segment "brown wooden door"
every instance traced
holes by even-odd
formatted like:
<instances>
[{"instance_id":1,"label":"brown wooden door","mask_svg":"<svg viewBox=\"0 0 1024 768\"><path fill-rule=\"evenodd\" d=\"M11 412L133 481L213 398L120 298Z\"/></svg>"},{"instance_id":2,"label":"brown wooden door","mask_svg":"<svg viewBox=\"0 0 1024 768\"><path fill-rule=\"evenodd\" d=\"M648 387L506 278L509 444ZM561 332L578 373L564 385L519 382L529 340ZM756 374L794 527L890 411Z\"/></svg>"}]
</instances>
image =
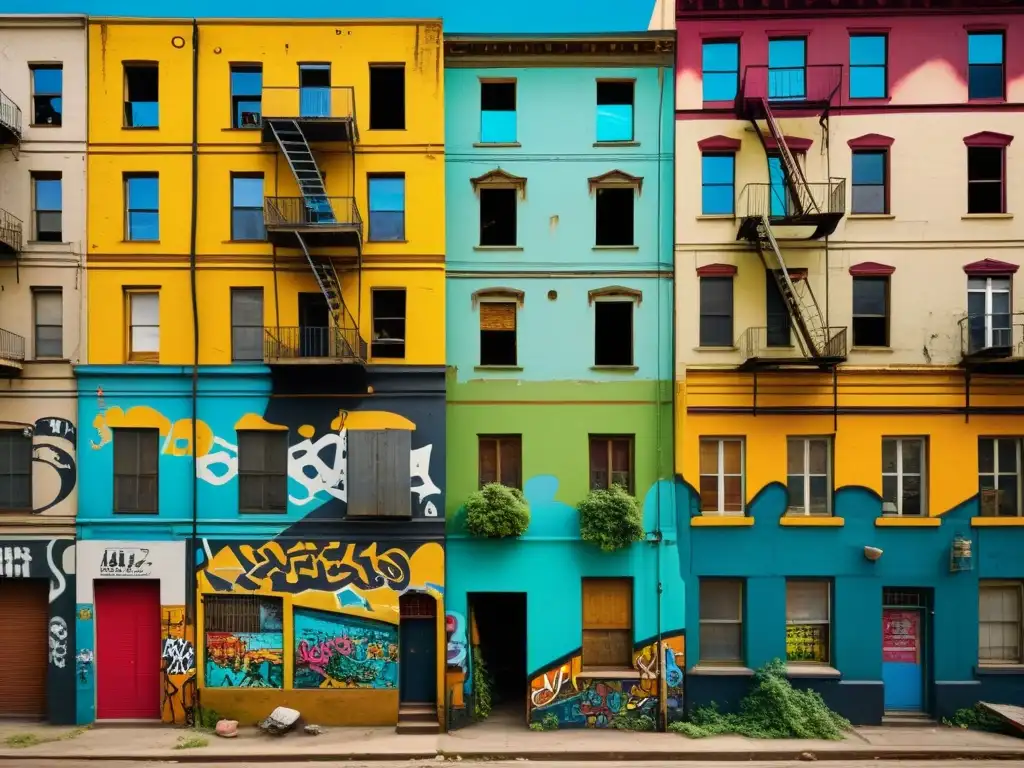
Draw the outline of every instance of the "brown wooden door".
<instances>
[{"instance_id":1,"label":"brown wooden door","mask_svg":"<svg viewBox=\"0 0 1024 768\"><path fill-rule=\"evenodd\" d=\"M49 641L48 636L49 607L48 600L49 582L44 579L0 579L0 644L0 717L45 718L47 711L46 685Z\"/></svg>"}]
</instances>

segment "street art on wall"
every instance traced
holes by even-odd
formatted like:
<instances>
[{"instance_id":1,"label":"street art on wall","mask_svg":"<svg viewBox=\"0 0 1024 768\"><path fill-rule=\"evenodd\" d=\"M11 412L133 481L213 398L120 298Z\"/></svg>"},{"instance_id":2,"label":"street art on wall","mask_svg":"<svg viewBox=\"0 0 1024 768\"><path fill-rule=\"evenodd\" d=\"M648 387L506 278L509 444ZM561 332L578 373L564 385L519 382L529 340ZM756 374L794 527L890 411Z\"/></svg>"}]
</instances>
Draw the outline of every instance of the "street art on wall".
<instances>
[{"instance_id":1,"label":"street art on wall","mask_svg":"<svg viewBox=\"0 0 1024 768\"><path fill-rule=\"evenodd\" d=\"M161 708L163 721L183 725L193 725L193 712L196 696L196 656L192 636L192 627L186 624L184 606L163 606L161 620L162 647L161 651L162 671Z\"/></svg>"},{"instance_id":2,"label":"street art on wall","mask_svg":"<svg viewBox=\"0 0 1024 768\"><path fill-rule=\"evenodd\" d=\"M277 632L240 633L217 632L207 632L205 637L206 651L205 686L213 688L283 688L283 633Z\"/></svg>"},{"instance_id":3,"label":"street art on wall","mask_svg":"<svg viewBox=\"0 0 1024 768\"><path fill-rule=\"evenodd\" d=\"M378 621L363 620L334 613L297 608L294 613L295 661L294 688L397 688L399 652L397 627Z\"/></svg>"},{"instance_id":4,"label":"street art on wall","mask_svg":"<svg viewBox=\"0 0 1024 768\"><path fill-rule=\"evenodd\" d=\"M35 422L33 430L33 461L45 466L55 474L55 479L45 480L33 473L33 478L39 487L56 489L41 506L33 508L33 512L37 514L44 512L56 506L68 498L76 486L77 478L77 469L75 456L77 441L77 430L70 420L58 417L44 417Z\"/></svg>"}]
</instances>

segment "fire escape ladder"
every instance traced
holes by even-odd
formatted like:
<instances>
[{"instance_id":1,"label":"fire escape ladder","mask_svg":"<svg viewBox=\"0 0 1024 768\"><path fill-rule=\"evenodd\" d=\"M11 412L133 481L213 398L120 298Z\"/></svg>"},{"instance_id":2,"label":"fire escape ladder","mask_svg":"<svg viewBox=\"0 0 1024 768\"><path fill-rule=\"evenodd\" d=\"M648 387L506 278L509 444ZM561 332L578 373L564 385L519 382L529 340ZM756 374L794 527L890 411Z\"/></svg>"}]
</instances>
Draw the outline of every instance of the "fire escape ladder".
<instances>
[{"instance_id":1,"label":"fire escape ladder","mask_svg":"<svg viewBox=\"0 0 1024 768\"><path fill-rule=\"evenodd\" d=\"M771 230L767 216L761 216L757 226L757 238L755 244L764 265L775 277L780 293L788 308L797 332L798 339L805 355L812 358L821 357L828 349L828 330L825 325L822 313L809 286L802 292L798 291L791 277L778 243Z\"/></svg>"},{"instance_id":2,"label":"fire escape ladder","mask_svg":"<svg viewBox=\"0 0 1024 768\"><path fill-rule=\"evenodd\" d=\"M782 167L786 186L797 216L820 214L821 212L802 170L788 146L781 128L770 107L768 99L763 99L763 109L769 133L775 141L782 163ZM764 135L758 127L756 121L752 121L762 144L766 146Z\"/></svg>"},{"instance_id":3,"label":"fire escape ladder","mask_svg":"<svg viewBox=\"0 0 1024 768\"><path fill-rule=\"evenodd\" d=\"M347 357L356 357L359 350L355 349L356 325L344 302L340 281L331 258L312 254L301 233L296 232L295 236L310 265L319 288L324 296L328 306L333 327L336 332L341 355Z\"/></svg>"},{"instance_id":4,"label":"fire escape ladder","mask_svg":"<svg viewBox=\"0 0 1024 768\"><path fill-rule=\"evenodd\" d=\"M304 202L309 220L318 223L328 223L334 220L334 214L327 195L323 179L311 149L297 120L281 119L272 119L270 123L271 130L286 159L295 179Z\"/></svg>"}]
</instances>

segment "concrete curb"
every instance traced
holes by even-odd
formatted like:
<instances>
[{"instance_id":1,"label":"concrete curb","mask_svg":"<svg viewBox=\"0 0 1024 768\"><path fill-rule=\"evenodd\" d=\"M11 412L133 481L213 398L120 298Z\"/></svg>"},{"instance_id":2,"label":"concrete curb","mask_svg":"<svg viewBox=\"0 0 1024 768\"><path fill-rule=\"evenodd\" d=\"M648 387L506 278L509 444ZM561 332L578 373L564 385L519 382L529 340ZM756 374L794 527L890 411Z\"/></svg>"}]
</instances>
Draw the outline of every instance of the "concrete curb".
<instances>
[{"instance_id":1,"label":"concrete curb","mask_svg":"<svg viewBox=\"0 0 1024 768\"><path fill-rule=\"evenodd\" d=\"M25 751L0 753L0 762L37 760L91 762L99 761L171 763L229 763L332 762L435 761L439 758L472 762L516 761L579 762L638 761L661 762L754 762L845 761L910 760L925 761L956 760L1024 761L1024 750L959 748L843 748L820 751L806 750L685 751L677 752L653 751L519 751L481 751L463 750L443 752L347 753L288 754L282 753L237 754L210 753L201 748L154 754L133 755L117 754L56 754L32 753Z\"/></svg>"}]
</instances>

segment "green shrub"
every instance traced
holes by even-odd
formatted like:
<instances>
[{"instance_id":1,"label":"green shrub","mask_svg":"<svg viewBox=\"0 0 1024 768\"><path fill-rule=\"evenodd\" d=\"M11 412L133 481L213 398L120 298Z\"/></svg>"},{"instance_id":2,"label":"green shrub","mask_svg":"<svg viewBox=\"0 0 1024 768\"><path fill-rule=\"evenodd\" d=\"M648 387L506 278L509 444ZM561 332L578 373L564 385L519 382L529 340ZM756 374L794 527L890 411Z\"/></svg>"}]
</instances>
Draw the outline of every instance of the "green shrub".
<instances>
[{"instance_id":1,"label":"green shrub","mask_svg":"<svg viewBox=\"0 0 1024 768\"><path fill-rule=\"evenodd\" d=\"M635 498L620 486L615 485L609 490L594 490L577 506L580 516L581 538L600 547L602 551L611 552L624 548L635 542L642 541L645 535L640 506Z\"/></svg>"},{"instance_id":2,"label":"green shrub","mask_svg":"<svg viewBox=\"0 0 1024 768\"><path fill-rule=\"evenodd\" d=\"M491 712L493 704L492 699L492 681L479 647L473 647L473 663L472 674L474 698L474 718L479 721L485 720Z\"/></svg>"},{"instance_id":3,"label":"green shrub","mask_svg":"<svg viewBox=\"0 0 1024 768\"><path fill-rule=\"evenodd\" d=\"M951 719L943 718L943 724L952 727L1014 735L1013 729L1001 718L977 704L972 707L958 709Z\"/></svg>"},{"instance_id":4,"label":"green shrub","mask_svg":"<svg viewBox=\"0 0 1024 768\"><path fill-rule=\"evenodd\" d=\"M689 721L670 724L669 730L694 738L725 734L737 734L751 738L772 739L796 738L809 739L841 740L851 723L829 709L817 692L794 689L786 676L785 665L776 659L755 672L751 689L741 702L739 713L720 713L714 703L709 707L698 708L691 713Z\"/></svg>"},{"instance_id":5,"label":"green shrub","mask_svg":"<svg viewBox=\"0 0 1024 768\"><path fill-rule=\"evenodd\" d=\"M465 504L467 531L476 536L490 538L517 538L524 534L530 524L530 512L522 492L518 489L507 487L498 483L489 483L480 490L470 495Z\"/></svg>"},{"instance_id":6,"label":"green shrub","mask_svg":"<svg viewBox=\"0 0 1024 768\"><path fill-rule=\"evenodd\" d=\"M557 716L553 713L546 713L540 721L534 721L529 724L529 728L534 731L551 731L559 729L559 722Z\"/></svg>"},{"instance_id":7,"label":"green shrub","mask_svg":"<svg viewBox=\"0 0 1024 768\"><path fill-rule=\"evenodd\" d=\"M648 715L634 712L618 715L612 720L612 727L619 730L639 732L647 732L656 730L656 725L654 719Z\"/></svg>"}]
</instances>

